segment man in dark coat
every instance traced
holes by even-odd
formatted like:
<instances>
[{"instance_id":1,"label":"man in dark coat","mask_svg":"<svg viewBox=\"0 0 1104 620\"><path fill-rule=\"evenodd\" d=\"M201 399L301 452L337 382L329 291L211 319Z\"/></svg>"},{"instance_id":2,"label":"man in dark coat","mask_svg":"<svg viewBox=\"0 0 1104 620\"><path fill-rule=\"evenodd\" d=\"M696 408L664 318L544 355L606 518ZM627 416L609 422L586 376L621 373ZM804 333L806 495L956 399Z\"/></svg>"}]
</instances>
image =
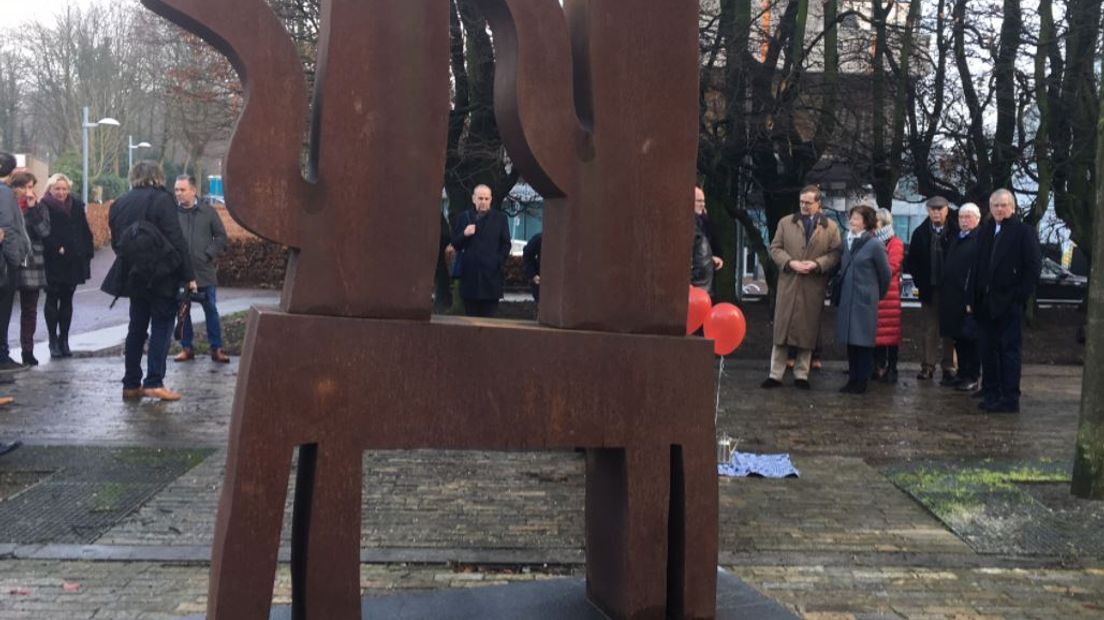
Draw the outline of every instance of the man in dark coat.
<instances>
[{"instance_id":1,"label":"man in dark coat","mask_svg":"<svg viewBox=\"0 0 1104 620\"><path fill-rule=\"evenodd\" d=\"M969 292L973 310L979 323L983 380L983 401L978 405L980 409L993 413L1019 413L1019 407L1022 358L1022 322L1026 304L1033 294L1041 272L1041 254L1036 231L1017 217L1014 195L1008 189L999 189L990 196L991 220L982 227L978 239L976 274Z\"/></svg>"},{"instance_id":2,"label":"man in dark coat","mask_svg":"<svg viewBox=\"0 0 1104 620\"><path fill-rule=\"evenodd\" d=\"M181 395L163 385L168 350L177 309L176 292L180 283L187 282L188 289L194 292L198 289L188 247L177 216L174 197L165 188L165 176L160 164L150 161L136 163L129 173L131 190L115 201L108 212L113 248L118 255L101 288L110 294L130 297L130 318L125 345L125 374L123 380L123 400L138 400L145 396L167 401L179 400ZM140 289L133 287L129 275L133 268L119 257L125 232L133 231L132 225L143 220L153 224L176 252L176 268L151 280ZM147 358L147 372L143 382L141 362L148 331L149 344Z\"/></svg>"},{"instance_id":3,"label":"man in dark coat","mask_svg":"<svg viewBox=\"0 0 1104 620\"><path fill-rule=\"evenodd\" d=\"M468 316L493 317L503 293L503 265L512 248L507 218L503 212L491 209L492 197L491 189L485 185L479 185L474 190L472 199L475 208L464 212L458 217L453 230L452 245L460 253L456 260L461 261L460 292Z\"/></svg>"},{"instance_id":4,"label":"man in dark coat","mask_svg":"<svg viewBox=\"0 0 1104 620\"><path fill-rule=\"evenodd\" d=\"M939 308L940 324L940 336L953 339L958 362L956 389L972 392L978 389L980 374L980 363L977 338L977 326L975 317L967 312L967 307L973 304L967 297L967 288L974 275L977 253L978 226L980 222L980 210L974 203L966 203L958 211L959 232L950 244L944 265Z\"/></svg>"},{"instance_id":5,"label":"man in dark coat","mask_svg":"<svg viewBox=\"0 0 1104 620\"><path fill-rule=\"evenodd\" d=\"M219 363L229 363L230 359L222 350L222 334L217 302L217 267L214 261L224 252L227 241L227 234L219 214L210 205L202 204L198 199L198 190L195 178L189 175L181 175L175 180L174 191L178 206L177 215L189 249L198 289L202 296L201 304L203 309L211 359ZM183 333L181 340L182 351L173 360L179 362L194 360L193 338L194 334L190 311L184 318Z\"/></svg>"},{"instance_id":6,"label":"man in dark coat","mask_svg":"<svg viewBox=\"0 0 1104 620\"><path fill-rule=\"evenodd\" d=\"M948 200L937 195L926 202L929 217L913 232L906 257L906 269L912 276L920 295L924 329L922 344L922 366L917 378L921 380L931 380L937 363L942 367L942 385L953 385L955 378L953 351L953 340L939 338L939 311L940 287L947 248L958 232L957 215L950 211Z\"/></svg>"},{"instance_id":7,"label":"man in dark coat","mask_svg":"<svg viewBox=\"0 0 1104 620\"><path fill-rule=\"evenodd\" d=\"M16 167L16 158L8 153L0 152L0 227L4 232L3 240L0 244L0 257L6 262L5 277L4 281L0 281L0 336L0 372L9 372L22 370L26 367L11 359L7 339L15 293L17 289L19 270L31 251L30 240L27 234L24 218L14 193L7 185L7 181Z\"/></svg>"},{"instance_id":8,"label":"man in dark coat","mask_svg":"<svg viewBox=\"0 0 1104 620\"><path fill-rule=\"evenodd\" d=\"M539 303L540 285L540 268L542 241L543 233L536 233L526 244L523 250L523 264L526 281L528 282L535 301Z\"/></svg>"},{"instance_id":9,"label":"man in dark coat","mask_svg":"<svg viewBox=\"0 0 1104 620\"><path fill-rule=\"evenodd\" d=\"M714 291L713 283L715 272L723 267L723 260L721 256L723 252L715 227L706 210L706 198L703 190L699 187L695 187L695 199L694 203L695 225L691 266L691 285L705 289L712 296Z\"/></svg>"}]
</instances>

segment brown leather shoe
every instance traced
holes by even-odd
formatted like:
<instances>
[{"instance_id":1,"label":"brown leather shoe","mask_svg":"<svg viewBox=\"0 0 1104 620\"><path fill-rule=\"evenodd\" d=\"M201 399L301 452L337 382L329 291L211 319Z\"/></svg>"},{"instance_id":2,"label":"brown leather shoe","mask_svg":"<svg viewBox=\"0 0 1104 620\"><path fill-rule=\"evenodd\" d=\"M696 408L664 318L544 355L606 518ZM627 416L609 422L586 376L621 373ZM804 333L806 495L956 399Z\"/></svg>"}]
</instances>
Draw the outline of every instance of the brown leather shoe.
<instances>
[{"instance_id":1,"label":"brown leather shoe","mask_svg":"<svg viewBox=\"0 0 1104 620\"><path fill-rule=\"evenodd\" d=\"M146 388L142 390L144 396L159 399L163 401L179 401L183 395L165 387L159 387L157 388Z\"/></svg>"},{"instance_id":2,"label":"brown leather shoe","mask_svg":"<svg viewBox=\"0 0 1104 620\"><path fill-rule=\"evenodd\" d=\"M212 361L219 363L229 363L231 358L220 349L212 349L210 354Z\"/></svg>"},{"instance_id":3,"label":"brown leather shoe","mask_svg":"<svg viewBox=\"0 0 1104 620\"><path fill-rule=\"evenodd\" d=\"M140 400L144 395L144 390L141 388L124 388L122 392L122 397L124 401L133 401Z\"/></svg>"},{"instance_id":4,"label":"brown leather shoe","mask_svg":"<svg viewBox=\"0 0 1104 620\"><path fill-rule=\"evenodd\" d=\"M191 361L195 359L194 351L190 348L184 348L180 353L173 358L174 362L178 362Z\"/></svg>"}]
</instances>

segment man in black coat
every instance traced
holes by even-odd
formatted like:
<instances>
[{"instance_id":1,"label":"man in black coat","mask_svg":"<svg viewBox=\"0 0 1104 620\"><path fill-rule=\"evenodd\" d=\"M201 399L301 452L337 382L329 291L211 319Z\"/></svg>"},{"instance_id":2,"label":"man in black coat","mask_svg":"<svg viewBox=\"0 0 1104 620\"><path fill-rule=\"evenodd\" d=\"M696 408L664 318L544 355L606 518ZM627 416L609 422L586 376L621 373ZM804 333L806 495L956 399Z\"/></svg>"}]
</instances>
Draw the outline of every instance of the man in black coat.
<instances>
[{"instance_id":1,"label":"man in black coat","mask_svg":"<svg viewBox=\"0 0 1104 620\"><path fill-rule=\"evenodd\" d=\"M511 249L511 239L506 215L499 211L491 209L492 197L491 189L485 185L479 185L474 190L472 199L475 208L464 212L458 217L453 229L452 245L460 253L456 260L460 261L460 294L468 316L493 317L503 293L503 265Z\"/></svg>"},{"instance_id":2,"label":"man in black coat","mask_svg":"<svg viewBox=\"0 0 1104 620\"><path fill-rule=\"evenodd\" d=\"M990 196L991 220L981 228L978 241L976 276L971 290L972 308L980 327L981 360L983 373L983 399L978 408L993 413L1018 413L1019 408L1022 355L1022 324L1025 307L1036 287L1041 271L1041 254L1036 231L1017 217L1014 195L1008 189L999 189Z\"/></svg>"},{"instance_id":3,"label":"man in black coat","mask_svg":"<svg viewBox=\"0 0 1104 620\"><path fill-rule=\"evenodd\" d=\"M536 233L526 244L523 250L523 265L526 281L528 282L535 301L539 303L540 287L540 271L542 240L544 234Z\"/></svg>"},{"instance_id":4,"label":"man in black coat","mask_svg":"<svg viewBox=\"0 0 1104 620\"><path fill-rule=\"evenodd\" d=\"M145 396L167 401L179 400L182 395L165 387L163 383L169 346L178 306L176 299L177 287L185 281L192 292L198 290L188 245L178 219L175 198L165 188L165 175L160 165L149 160L136 163L129 173L131 190L114 202L109 211L109 222L113 248L118 255L101 288L110 294L130 297L130 318L125 345L125 374L123 380L123 400L138 400ZM175 266L138 287L130 275L135 268L119 258L125 234L134 230L132 225L143 220L152 223L176 253ZM143 382L141 362L148 331L149 344L147 358L147 372Z\"/></svg>"},{"instance_id":5,"label":"man in black coat","mask_svg":"<svg viewBox=\"0 0 1104 620\"><path fill-rule=\"evenodd\" d=\"M980 362L977 338L978 332L975 316L967 313L967 308L973 305L972 300L967 298L967 291L976 266L978 229L981 217L979 208L974 203L967 203L958 210L959 232L951 242L946 257L940 291L940 335L945 338L953 338L958 364L956 388L962 391L974 392L978 389L980 374Z\"/></svg>"},{"instance_id":6,"label":"man in black coat","mask_svg":"<svg viewBox=\"0 0 1104 620\"><path fill-rule=\"evenodd\" d=\"M921 380L931 380L937 363L942 367L941 385L952 385L955 380L953 340L947 338L939 339L939 318L940 284L942 280L945 257L950 243L958 234L957 215L950 210L948 200L937 195L927 201L928 218L913 232L906 257L906 270L912 275L915 286L919 289L924 327L922 342L922 366L917 378Z\"/></svg>"}]
</instances>

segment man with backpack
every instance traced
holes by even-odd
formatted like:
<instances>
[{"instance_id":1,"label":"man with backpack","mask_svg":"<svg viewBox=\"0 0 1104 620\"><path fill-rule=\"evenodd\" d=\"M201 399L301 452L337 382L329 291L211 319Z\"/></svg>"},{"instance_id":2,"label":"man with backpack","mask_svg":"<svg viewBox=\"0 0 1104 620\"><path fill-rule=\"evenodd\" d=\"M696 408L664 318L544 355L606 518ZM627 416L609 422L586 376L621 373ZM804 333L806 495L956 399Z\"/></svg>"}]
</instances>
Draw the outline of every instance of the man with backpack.
<instances>
[{"instance_id":1,"label":"man with backpack","mask_svg":"<svg viewBox=\"0 0 1104 620\"><path fill-rule=\"evenodd\" d=\"M125 347L125 374L123 380L123 400L137 400L147 397L168 401L180 400L181 394L165 387L163 381L174 320L177 310L176 293L179 285L185 282L193 293L197 288L189 250L177 217L175 198L165 189L165 172L157 162L140 161L129 172L131 190L119 198L109 209L109 223L116 259L100 289L116 297L130 297L130 318ZM143 382L141 360L148 336L147 373Z\"/></svg>"}]
</instances>

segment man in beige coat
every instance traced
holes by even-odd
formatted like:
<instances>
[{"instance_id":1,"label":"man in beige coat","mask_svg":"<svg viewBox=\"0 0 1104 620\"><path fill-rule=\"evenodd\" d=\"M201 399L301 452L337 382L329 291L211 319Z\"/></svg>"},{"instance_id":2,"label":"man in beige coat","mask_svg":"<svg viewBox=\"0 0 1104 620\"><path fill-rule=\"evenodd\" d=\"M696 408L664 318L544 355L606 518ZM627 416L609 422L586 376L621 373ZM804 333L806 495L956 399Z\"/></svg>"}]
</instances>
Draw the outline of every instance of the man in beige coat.
<instances>
[{"instance_id":1,"label":"man in beige coat","mask_svg":"<svg viewBox=\"0 0 1104 620\"><path fill-rule=\"evenodd\" d=\"M837 223L822 213L822 194L817 186L807 186L800 192L800 213L781 219L770 247L770 254L779 270L775 307L770 375L761 385L765 388L780 387L785 372L789 348L793 346L797 351L794 369L795 387L810 389L808 378L812 354L816 344L829 276L839 263L843 243Z\"/></svg>"}]
</instances>

